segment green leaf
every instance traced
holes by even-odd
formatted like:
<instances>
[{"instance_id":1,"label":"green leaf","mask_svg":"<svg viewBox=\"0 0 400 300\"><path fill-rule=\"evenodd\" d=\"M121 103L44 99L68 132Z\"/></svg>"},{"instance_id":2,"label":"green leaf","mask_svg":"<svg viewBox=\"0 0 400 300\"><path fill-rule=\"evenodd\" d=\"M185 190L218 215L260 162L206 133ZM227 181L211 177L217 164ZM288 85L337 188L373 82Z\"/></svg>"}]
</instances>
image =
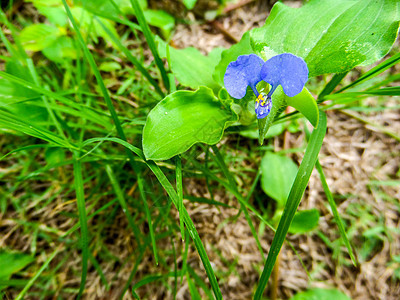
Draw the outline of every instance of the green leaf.
<instances>
[{"instance_id":1,"label":"green leaf","mask_svg":"<svg viewBox=\"0 0 400 300\"><path fill-rule=\"evenodd\" d=\"M228 66L230 62L234 61L241 55L250 54L254 52L250 44L250 35L247 31L241 38L240 42L225 50L221 53L221 57L218 63L215 67L212 77L220 86L224 86L224 80L223 82L224 75Z\"/></svg>"},{"instance_id":2,"label":"green leaf","mask_svg":"<svg viewBox=\"0 0 400 300\"><path fill-rule=\"evenodd\" d=\"M110 72L114 71L119 70L121 69L121 65L119 63L112 61L107 61L109 62L104 62L99 66L99 70L102 71L106 72Z\"/></svg>"},{"instance_id":3,"label":"green leaf","mask_svg":"<svg viewBox=\"0 0 400 300\"><path fill-rule=\"evenodd\" d=\"M200 51L192 47L181 49L176 49L169 46L159 38L157 39L158 45L158 50L161 57L167 58L169 50L169 61L171 70L181 85L196 89L202 86L206 86L212 89L216 89L220 87L212 77L214 69L220 58L223 48L216 48L211 51L208 56L203 55Z\"/></svg>"},{"instance_id":4,"label":"green leaf","mask_svg":"<svg viewBox=\"0 0 400 300\"><path fill-rule=\"evenodd\" d=\"M130 0L82 0L83 7L87 10L91 12L96 15L111 19L114 19L119 16L120 11L125 14L133 14L134 11L131 5ZM147 8L147 0L139 0L139 5L143 10Z\"/></svg>"},{"instance_id":5,"label":"green leaf","mask_svg":"<svg viewBox=\"0 0 400 300\"><path fill-rule=\"evenodd\" d=\"M75 20L79 23L79 27L85 39L89 34L91 39L96 43L98 43L98 38L101 37L107 42L110 42L114 47L118 47L111 38L110 40L107 32L99 22L95 22L94 18L92 13L82 8L82 7L75 6L70 9L71 13ZM119 36L117 32L114 24L112 21L99 17L100 20L105 27L115 36Z\"/></svg>"},{"instance_id":6,"label":"green leaf","mask_svg":"<svg viewBox=\"0 0 400 300\"><path fill-rule=\"evenodd\" d=\"M310 72L310 77L328 73L343 73L358 65L368 65L378 60L388 53L396 38L399 25L399 12L398 1L394 0L377 1L373 0L361 0L357 1L341 0L334 1L326 0L312 1L300 8L290 8L281 3L277 3L273 8L264 26L251 31L251 41L254 52L261 54L264 50L272 50L278 53L290 52L305 59Z\"/></svg>"},{"instance_id":7,"label":"green leaf","mask_svg":"<svg viewBox=\"0 0 400 300\"><path fill-rule=\"evenodd\" d=\"M301 93L293 97L289 97L285 96L285 99L288 105L293 107L303 114L310 122L315 128L318 125L319 113L318 107L316 102L314 98L310 93L307 88L304 87Z\"/></svg>"},{"instance_id":8,"label":"green leaf","mask_svg":"<svg viewBox=\"0 0 400 300\"><path fill-rule=\"evenodd\" d=\"M55 42L60 35L62 35L61 31L57 28L53 26L44 24L34 24L24 28L21 32L19 38L21 43L26 51L40 51L48 47Z\"/></svg>"},{"instance_id":9,"label":"green leaf","mask_svg":"<svg viewBox=\"0 0 400 300\"><path fill-rule=\"evenodd\" d=\"M326 115L322 112L320 112L320 118L318 126L312 133L302 161L292 187L275 235L271 245L269 253L254 297L255 300L260 300L270 277L278 255L285 239L291 223L293 219L307 185L313 169L318 157L327 128L327 122Z\"/></svg>"},{"instance_id":10,"label":"green leaf","mask_svg":"<svg viewBox=\"0 0 400 300\"><path fill-rule=\"evenodd\" d=\"M52 4L56 6L52 6L40 4L35 4L35 0L33 3L40 13L41 14L45 16L49 21L52 24L57 26L64 27L67 25L68 21L67 15L66 14L62 7L61 3L59 2L56 4Z\"/></svg>"},{"instance_id":11,"label":"green leaf","mask_svg":"<svg viewBox=\"0 0 400 300\"><path fill-rule=\"evenodd\" d=\"M333 299L338 300L351 300L351 298L347 296L347 295L336 289L330 289L314 288L316 289L312 289L302 292L301 292L292 297L290 300L329 300Z\"/></svg>"},{"instance_id":12,"label":"green leaf","mask_svg":"<svg viewBox=\"0 0 400 300\"><path fill-rule=\"evenodd\" d=\"M197 0L183 0L183 3L188 10L189 10L193 9L197 2Z\"/></svg>"},{"instance_id":13,"label":"green leaf","mask_svg":"<svg viewBox=\"0 0 400 300\"><path fill-rule=\"evenodd\" d=\"M146 20L150 25L157 27L161 29L164 37L168 37L172 29L174 28L175 24L175 20L173 16L162 10L147 10L143 12Z\"/></svg>"},{"instance_id":14,"label":"green leaf","mask_svg":"<svg viewBox=\"0 0 400 300\"><path fill-rule=\"evenodd\" d=\"M169 95L156 105L149 114L143 132L143 147L144 153L147 159L158 160L163 160L168 159L187 150L194 144L200 142L211 145L219 142L222 137L224 129L232 122L236 121L237 117L231 110L224 107L218 101L211 90L205 87L201 87L198 91L178 91Z\"/></svg>"},{"instance_id":15,"label":"green leaf","mask_svg":"<svg viewBox=\"0 0 400 300\"><path fill-rule=\"evenodd\" d=\"M61 148L51 147L52 148L47 148L45 152L45 159L48 165L55 165L59 163L66 161L66 159L65 150Z\"/></svg>"},{"instance_id":16,"label":"green leaf","mask_svg":"<svg viewBox=\"0 0 400 300\"><path fill-rule=\"evenodd\" d=\"M263 158L261 162L261 184L262 188L266 194L277 201L280 207L283 207L285 204L294 180L296 176L298 169L297 165L288 157L277 154L271 152L267 152Z\"/></svg>"},{"instance_id":17,"label":"green leaf","mask_svg":"<svg viewBox=\"0 0 400 300\"><path fill-rule=\"evenodd\" d=\"M295 215L289 229L289 232L294 234L297 233L305 233L310 231L317 227L320 215L319 211L316 209L312 209L310 210L306 210L298 211Z\"/></svg>"},{"instance_id":18,"label":"green leaf","mask_svg":"<svg viewBox=\"0 0 400 300\"><path fill-rule=\"evenodd\" d=\"M1 251L0 254L0 265L2 266L0 269L0 280L8 280L11 276L13 274L24 268L29 264L34 261L34 257L31 256L23 253Z\"/></svg>"},{"instance_id":19,"label":"green leaf","mask_svg":"<svg viewBox=\"0 0 400 300\"><path fill-rule=\"evenodd\" d=\"M65 59L76 59L77 55L77 50L72 39L72 38L65 36L60 36L62 37L58 37L56 41L52 44L46 48L42 50L42 53L49 59L55 62L61 63L65 62Z\"/></svg>"}]
</instances>

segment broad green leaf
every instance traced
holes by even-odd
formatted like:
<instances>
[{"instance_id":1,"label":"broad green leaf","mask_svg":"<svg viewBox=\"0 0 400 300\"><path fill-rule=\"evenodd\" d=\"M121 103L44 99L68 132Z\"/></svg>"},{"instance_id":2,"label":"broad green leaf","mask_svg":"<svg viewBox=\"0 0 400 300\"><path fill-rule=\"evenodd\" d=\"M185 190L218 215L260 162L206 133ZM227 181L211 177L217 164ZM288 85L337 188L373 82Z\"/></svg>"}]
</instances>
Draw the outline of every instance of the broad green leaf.
<instances>
[{"instance_id":1,"label":"broad green leaf","mask_svg":"<svg viewBox=\"0 0 400 300\"><path fill-rule=\"evenodd\" d=\"M224 129L232 122L237 121L237 116L229 109L225 108L221 104L215 97L212 90L202 86L198 91L178 91L169 95L156 105L149 114L143 130L143 150L147 159L158 160L165 160L184 152L196 143L201 142L211 145L217 143L222 137Z\"/></svg>"},{"instance_id":2,"label":"broad green leaf","mask_svg":"<svg viewBox=\"0 0 400 300\"><path fill-rule=\"evenodd\" d=\"M29 264L35 260L32 256L22 253L1 251L0 254L0 281L5 281L10 279L11 275L26 267ZM6 286L0 286L0 290Z\"/></svg>"},{"instance_id":3,"label":"broad green leaf","mask_svg":"<svg viewBox=\"0 0 400 300\"><path fill-rule=\"evenodd\" d=\"M221 57L213 72L213 78L220 86L224 86L224 82L223 80L226 69L230 62L234 61L241 55L249 54L254 53L253 49L251 48L250 41L250 35L247 31L241 38L240 42L225 50L221 53Z\"/></svg>"},{"instance_id":4,"label":"broad green leaf","mask_svg":"<svg viewBox=\"0 0 400 300\"><path fill-rule=\"evenodd\" d=\"M351 298L347 296L347 295L336 289L330 289L314 288L316 289L312 289L302 292L301 292L292 297L290 300L342 300L351 300Z\"/></svg>"},{"instance_id":5,"label":"broad green leaf","mask_svg":"<svg viewBox=\"0 0 400 300\"><path fill-rule=\"evenodd\" d=\"M62 31L58 28L54 26L43 24L34 24L24 28L21 32L19 37L20 41L26 51L40 51L46 48L55 42L59 36L63 35Z\"/></svg>"},{"instance_id":6,"label":"broad green leaf","mask_svg":"<svg viewBox=\"0 0 400 300\"><path fill-rule=\"evenodd\" d=\"M275 4L264 26L251 31L251 43L254 51L260 54L267 49L280 53L289 52L304 58L308 66L311 77L327 73L340 73L345 72L358 65L368 65L378 60L388 53L396 38L399 26L399 10L398 1L394 0L338 0L334 1L328 0L314 0L299 8L290 8L281 3Z\"/></svg>"},{"instance_id":7,"label":"broad green leaf","mask_svg":"<svg viewBox=\"0 0 400 300\"><path fill-rule=\"evenodd\" d=\"M150 25L157 27L161 29L164 37L168 37L172 29L174 28L175 24L175 20L173 16L162 10L146 10L143 12L146 20Z\"/></svg>"},{"instance_id":8,"label":"broad green leaf","mask_svg":"<svg viewBox=\"0 0 400 300\"><path fill-rule=\"evenodd\" d=\"M305 233L310 231L317 227L320 215L319 211L316 209L312 209L310 210L306 210L298 211L295 215L289 229L290 234L291 233Z\"/></svg>"},{"instance_id":9,"label":"broad green leaf","mask_svg":"<svg viewBox=\"0 0 400 300\"><path fill-rule=\"evenodd\" d=\"M197 0L183 0L183 3L188 10L189 10L193 9L197 2Z\"/></svg>"},{"instance_id":10,"label":"broad green leaf","mask_svg":"<svg viewBox=\"0 0 400 300\"><path fill-rule=\"evenodd\" d=\"M176 49L169 46L162 40L158 38L158 50L161 57L166 58L168 57L168 50L169 52L169 56L170 68L181 85L196 89L203 85L213 89L219 88L219 86L212 77L214 69L220 58L223 48L216 48L211 51L208 56L203 55L200 51L192 47L181 49Z\"/></svg>"},{"instance_id":11,"label":"broad green leaf","mask_svg":"<svg viewBox=\"0 0 400 300\"><path fill-rule=\"evenodd\" d=\"M277 154L271 152L267 152L263 158L261 162L261 184L262 188L266 194L277 201L280 207L283 207L285 204L298 170L297 165L288 157Z\"/></svg>"}]
</instances>

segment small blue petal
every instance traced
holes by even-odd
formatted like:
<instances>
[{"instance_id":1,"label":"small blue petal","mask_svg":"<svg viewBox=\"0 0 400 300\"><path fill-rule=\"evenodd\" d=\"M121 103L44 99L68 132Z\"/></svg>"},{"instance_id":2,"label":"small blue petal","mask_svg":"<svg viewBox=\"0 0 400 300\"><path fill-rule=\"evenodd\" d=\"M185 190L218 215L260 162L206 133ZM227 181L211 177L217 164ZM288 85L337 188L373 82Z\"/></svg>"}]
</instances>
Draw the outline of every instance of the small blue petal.
<instances>
[{"instance_id":1,"label":"small blue petal","mask_svg":"<svg viewBox=\"0 0 400 300\"><path fill-rule=\"evenodd\" d=\"M239 56L237 60L230 63L227 68L224 77L224 81L225 87L229 94L233 97L239 99L243 98L246 94L247 86L250 86L256 95L257 96L259 94L256 89L256 85L262 80L260 76L260 72L264 62L261 58L254 54L244 55Z\"/></svg>"},{"instance_id":2,"label":"small blue petal","mask_svg":"<svg viewBox=\"0 0 400 300\"><path fill-rule=\"evenodd\" d=\"M292 54L288 53L284 53L273 57L265 62L261 70L261 78L272 86L271 92L268 94L271 95L278 86L281 85L285 94L290 97L294 97L301 92L305 84L308 79L308 69L305 61L301 58Z\"/></svg>"},{"instance_id":3,"label":"small blue petal","mask_svg":"<svg viewBox=\"0 0 400 300\"><path fill-rule=\"evenodd\" d=\"M272 104L271 97L266 95L265 93L261 93L257 98L255 106L255 110L257 117L257 119L261 119L265 117L270 113L272 106Z\"/></svg>"}]
</instances>

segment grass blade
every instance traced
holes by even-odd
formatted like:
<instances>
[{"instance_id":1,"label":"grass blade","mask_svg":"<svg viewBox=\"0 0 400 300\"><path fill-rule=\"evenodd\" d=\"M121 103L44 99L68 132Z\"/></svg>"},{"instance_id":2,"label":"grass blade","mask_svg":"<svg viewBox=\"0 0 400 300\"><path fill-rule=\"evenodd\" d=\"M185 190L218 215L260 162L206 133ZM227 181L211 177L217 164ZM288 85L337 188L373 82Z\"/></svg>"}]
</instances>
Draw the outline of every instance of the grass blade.
<instances>
[{"instance_id":1,"label":"grass blade","mask_svg":"<svg viewBox=\"0 0 400 300\"><path fill-rule=\"evenodd\" d=\"M324 99L323 99L325 95L331 94L341 81L347 74L349 72L344 72L346 73L341 73L335 74L331 80L329 82L324 88L318 96L317 102L319 103L323 102Z\"/></svg>"},{"instance_id":2,"label":"grass blade","mask_svg":"<svg viewBox=\"0 0 400 300\"><path fill-rule=\"evenodd\" d=\"M74 170L75 188L76 194L79 217L81 228L81 237L82 259L82 267L80 288L78 294L77 299L80 299L84 291L86 281L88 262L89 255L88 242L88 232L86 211L86 207L85 203L83 182L82 171L82 164L80 160L76 158L77 154L75 154L74 164L73 162Z\"/></svg>"},{"instance_id":3,"label":"grass blade","mask_svg":"<svg viewBox=\"0 0 400 300\"><path fill-rule=\"evenodd\" d=\"M43 271L47 268L50 263L54 258L60 250L60 246L59 248L57 248L45 262L35 275L31 278L25 286L24 288L18 295L15 299L16 300L21 300L25 297L24 296L29 289L39 277Z\"/></svg>"},{"instance_id":4,"label":"grass blade","mask_svg":"<svg viewBox=\"0 0 400 300\"><path fill-rule=\"evenodd\" d=\"M216 160L221 169L225 176L228 180L229 184L234 191L238 194L239 194L235 180L232 175L229 171L219 150L215 145L211 146L215 154ZM252 221L247 210L247 207L243 205L241 201L240 202L240 208L244 213L246 220L248 223L251 230L252 234L255 239L258 248L261 254L261 256L264 260L264 252L262 249L262 247L258 237L257 231L256 231Z\"/></svg>"},{"instance_id":5,"label":"grass blade","mask_svg":"<svg viewBox=\"0 0 400 300\"><path fill-rule=\"evenodd\" d=\"M364 74L359 78L348 85L344 87L335 93L340 93L366 80L374 77L388 69L399 62L400 60L400 53L397 53L397 54L386 60L381 63Z\"/></svg>"},{"instance_id":6,"label":"grass blade","mask_svg":"<svg viewBox=\"0 0 400 300\"><path fill-rule=\"evenodd\" d=\"M175 190L171 184L168 179L158 166L152 161L146 161L142 150L129 144L127 142L117 138L93 138L85 141L82 145L83 147L88 145L92 143L103 141L109 141L118 143L125 147L134 153L141 158L154 174L169 196L176 208L178 209L178 196ZM190 236L194 243L204 267L212 288L215 296L217 300L222 299L222 295L214 272L211 265L204 247L199 236L197 231L187 211L183 205L183 218Z\"/></svg>"},{"instance_id":7,"label":"grass blade","mask_svg":"<svg viewBox=\"0 0 400 300\"><path fill-rule=\"evenodd\" d=\"M156 265L158 265L158 259L156 242L154 232L151 216L146 197L144 191L143 183L143 179L141 175L140 174L137 176L137 180L140 194L144 207L147 220L149 228L150 236L151 241Z\"/></svg>"},{"instance_id":8,"label":"grass blade","mask_svg":"<svg viewBox=\"0 0 400 300\"><path fill-rule=\"evenodd\" d=\"M158 67L160 71L163 82L165 86L168 91L170 90L169 84L169 80L163 63L158 53L158 51L151 31L144 16L143 12L139 4L138 0L130 0L135 13L136 19L137 17L138 22L142 29L142 31L145 37L149 47L154 57L156 64Z\"/></svg>"},{"instance_id":9,"label":"grass blade","mask_svg":"<svg viewBox=\"0 0 400 300\"><path fill-rule=\"evenodd\" d=\"M182 163L180 155L176 156L176 186L178 198L178 207L180 223L180 227L182 239L183 242L184 240L185 235L184 228L184 224L182 215L183 209L183 197L182 176Z\"/></svg>"},{"instance_id":10,"label":"grass blade","mask_svg":"<svg viewBox=\"0 0 400 300\"><path fill-rule=\"evenodd\" d=\"M110 113L119 136L124 140L126 140L126 138L119 120L107 89L104 83L99 70L95 62L93 57L88 48L80 32L76 22L72 15L72 14L66 2L66 0L62 0L68 17L72 24L76 34L79 42L88 62L91 67L97 82L103 95L108 109Z\"/></svg>"},{"instance_id":11,"label":"grass blade","mask_svg":"<svg viewBox=\"0 0 400 300\"><path fill-rule=\"evenodd\" d=\"M316 168L320 176L320 178L325 194L326 195L331 208L336 223L339 229L340 234L344 243L347 248L352 261L355 267L356 265L357 267L357 261L353 251L350 243L347 237L346 231L343 223L341 219L335 202L332 194L327 183L322 167L318 159L316 163Z\"/></svg>"},{"instance_id":12,"label":"grass blade","mask_svg":"<svg viewBox=\"0 0 400 300\"><path fill-rule=\"evenodd\" d=\"M299 169L292 187L282 216L272 243L270 249L257 289L255 293L254 299L259 300L261 298L271 274L276 260L287 234L289 228L308 183L312 171L316 162L326 133L327 125L326 115L320 110L320 120L317 128L313 131L303 159L300 165Z\"/></svg>"},{"instance_id":13,"label":"grass blade","mask_svg":"<svg viewBox=\"0 0 400 300\"><path fill-rule=\"evenodd\" d=\"M140 72L144 75L155 89L160 96L163 97L165 96L158 84L151 76L148 71L144 68L138 59L132 55L130 51L121 43L120 39L115 36L98 18L95 18L97 22L101 25L103 29L107 34L110 38L119 48L129 60L137 69Z\"/></svg>"},{"instance_id":14,"label":"grass blade","mask_svg":"<svg viewBox=\"0 0 400 300\"><path fill-rule=\"evenodd\" d=\"M142 247L141 243L142 235L139 228L138 228L133 219L130 213L123 193L118 182L110 165L107 164L105 167L106 172L110 180L110 182L113 188L119 202L126 217L128 221L128 223L132 230L135 236L135 238L138 244L138 248Z\"/></svg>"}]
</instances>

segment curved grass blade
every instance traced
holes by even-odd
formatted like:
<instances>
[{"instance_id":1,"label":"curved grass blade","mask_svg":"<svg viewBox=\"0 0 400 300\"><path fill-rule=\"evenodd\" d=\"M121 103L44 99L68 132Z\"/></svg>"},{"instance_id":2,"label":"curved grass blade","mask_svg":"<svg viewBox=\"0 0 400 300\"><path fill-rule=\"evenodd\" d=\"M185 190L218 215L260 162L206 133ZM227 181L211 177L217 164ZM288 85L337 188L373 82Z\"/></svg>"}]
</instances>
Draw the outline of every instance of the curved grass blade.
<instances>
[{"instance_id":1,"label":"curved grass blade","mask_svg":"<svg viewBox=\"0 0 400 300\"><path fill-rule=\"evenodd\" d=\"M76 196L80 223L81 227L81 237L82 259L82 267L80 288L78 294L77 299L80 299L84 291L86 281L88 264L89 253L88 244L88 232L86 211L86 207L85 203L83 182L82 169L82 163L80 160L76 159L77 153L74 153L75 159L73 164Z\"/></svg>"},{"instance_id":2,"label":"curved grass blade","mask_svg":"<svg viewBox=\"0 0 400 300\"><path fill-rule=\"evenodd\" d=\"M52 132L28 122L24 119L22 119L18 116L13 114L6 111L0 110L0 123L2 127L20 132L35 137L39 138L57 146L66 148L71 149L79 149L75 146L70 144L69 141L62 138Z\"/></svg>"},{"instance_id":3,"label":"curved grass blade","mask_svg":"<svg viewBox=\"0 0 400 300\"><path fill-rule=\"evenodd\" d=\"M60 250L60 247L58 247L45 262L35 275L31 278L25 286L24 288L18 295L15 299L16 300L21 300L25 297L24 296L29 289L39 277L43 271L47 268L50 263L54 258Z\"/></svg>"},{"instance_id":4,"label":"curved grass blade","mask_svg":"<svg viewBox=\"0 0 400 300\"><path fill-rule=\"evenodd\" d=\"M326 195L331 208L336 223L339 229L340 234L344 243L347 248L352 261L355 267L356 265L357 267L357 261L353 251L350 243L347 237L346 231L343 223L341 219L335 202L332 194L326 181L326 179L321 165L318 159L316 163L316 168L320 176L321 183L323 187L325 194Z\"/></svg>"},{"instance_id":5,"label":"curved grass blade","mask_svg":"<svg viewBox=\"0 0 400 300\"><path fill-rule=\"evenodd\" d=\"M144 16L143 12L138 2L138 0L130 0L132 6L134 10L136 18L137 18L138 22L142 29L142 31L145 37L149 47L154 57L156 63L160 71L163 82L165 86L168 91L170 90L169 84L169 80L163 63L158 53L158 51L151 31Z\"/></svg>"},{"instance_id":6,"label":"curved grass blade","mask_svg":"<svg viewBox=\"0 0 400 300\"><path fill-rule=\"evenodd\" d=\"M326 133L327 125L326 115L320 110L320 120L317 128L312 133L306 151L291 189L285 208L274 237L259 283L254 298L256 300L260 300L264 291L283 243L285 239L289 228L308 183L312 171L316 162Z\"/></svg>"},{"instance_id":7,"label":"curved grass blade","mask_svg":"<svg viewBox=\"0 0 400 300\"><path fill-rule=\"evenodd\" d=\"M73 107L79 111L75 113L68 112L76 116L81 111L81 117L84 117L89 120L97 124L104 124L105 120L99 117L105 115L102 112L93 110L94 109L76 103L65 97L57 93L52 92L34 84L25 80L15 76L7 73L3 71L0 71L0 77L8 80L11 82L18 84L22 86L38 93L55 99L59 101L69 107ZM65 107L63 111L59 105L57 108L53 107L53 110L58 109L65 112L67 112Z\"/></svg>"}]
</instances>

